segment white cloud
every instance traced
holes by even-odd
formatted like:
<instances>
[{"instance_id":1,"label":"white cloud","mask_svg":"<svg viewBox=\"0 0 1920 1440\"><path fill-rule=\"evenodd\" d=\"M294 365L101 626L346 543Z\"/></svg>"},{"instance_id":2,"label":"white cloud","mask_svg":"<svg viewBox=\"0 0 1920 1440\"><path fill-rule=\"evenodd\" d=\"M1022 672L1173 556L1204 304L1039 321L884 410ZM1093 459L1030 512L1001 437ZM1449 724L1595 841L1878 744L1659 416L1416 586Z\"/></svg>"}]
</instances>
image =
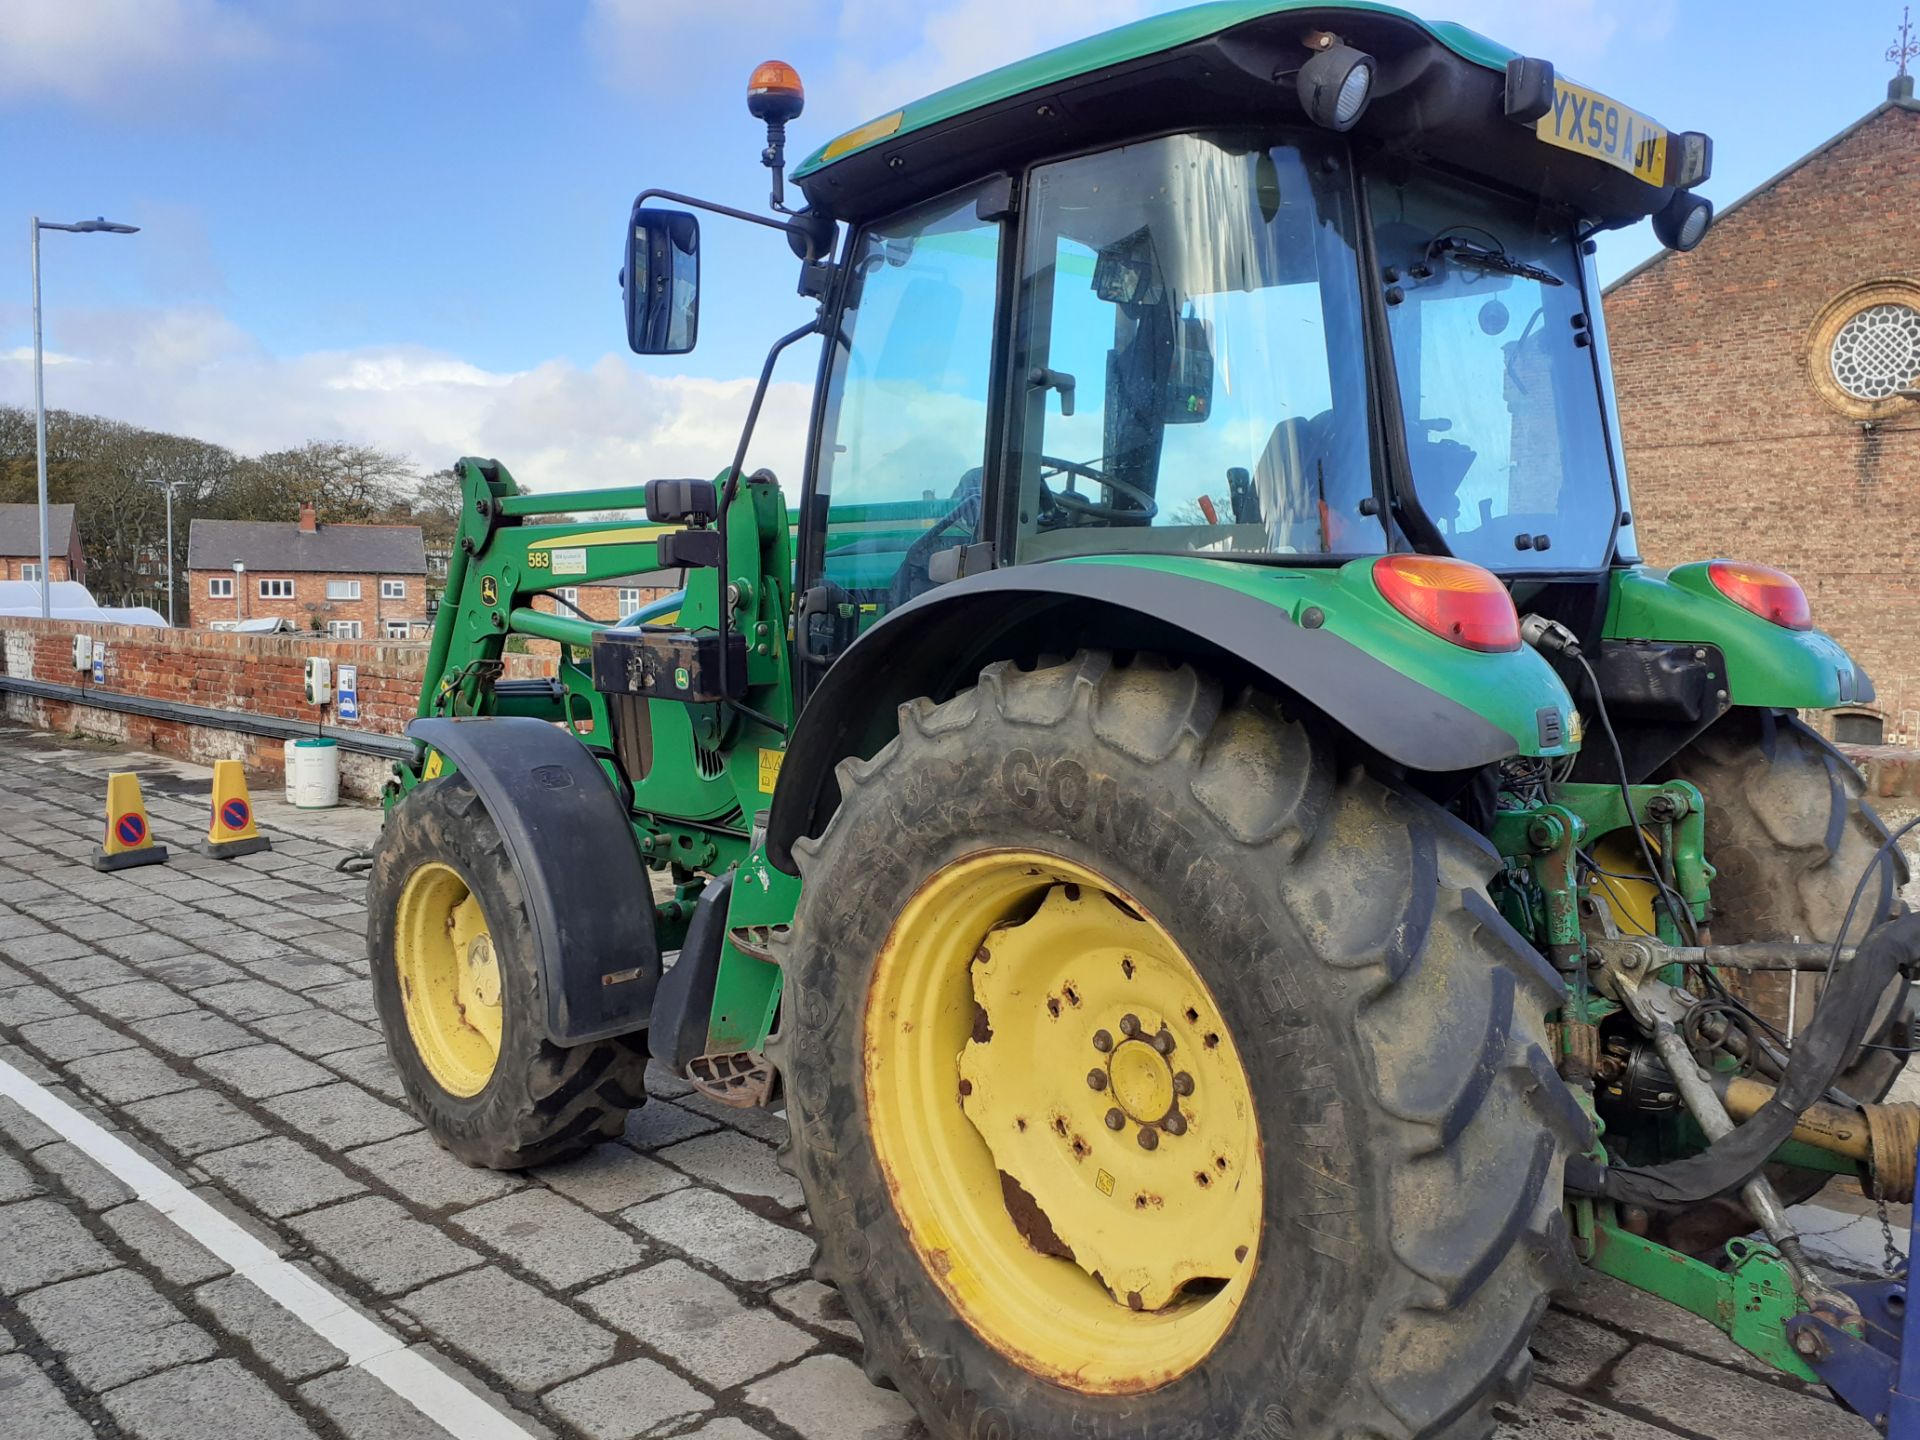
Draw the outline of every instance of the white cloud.
<instances>
[{"instance_id":1,"label":"white cloud","mask_svg":"<svg viewBox=\"0 0 1920 1440\"><path fill-rule=\"evenodd\" d=\"M404 452L424 467L439 468L468 453L499 457L520 480L543 490L600 488L669 475L712 475L730 462L754 382L656 376L611 353L586 367L555 359L521 371L491 371L425 346L393 346L277 357L214 310L182 309L65 312L60 323L67 362L48 394L48 404L221 443L244 453L286 448L310 439L344 439ZM772 386L749 464L771 466L796 493L808 408L808 384L794 380ZM31 353L25 348L0 352L0 404L31 403Z\"/></svg>"},{"instance_id":2,"label":"white cloud","mask_svg":"<svg viewBox=\"0 0 1920 1440\"><path fill-rule=\"evenodd\" d=\"M123 105L158 88L185 88L206 68L261 60L273 51L272 43L260 23L221 0L9 0L0 6L0 100L51 97L84 103L107 102Z\"/></svg>"}]
</instances>

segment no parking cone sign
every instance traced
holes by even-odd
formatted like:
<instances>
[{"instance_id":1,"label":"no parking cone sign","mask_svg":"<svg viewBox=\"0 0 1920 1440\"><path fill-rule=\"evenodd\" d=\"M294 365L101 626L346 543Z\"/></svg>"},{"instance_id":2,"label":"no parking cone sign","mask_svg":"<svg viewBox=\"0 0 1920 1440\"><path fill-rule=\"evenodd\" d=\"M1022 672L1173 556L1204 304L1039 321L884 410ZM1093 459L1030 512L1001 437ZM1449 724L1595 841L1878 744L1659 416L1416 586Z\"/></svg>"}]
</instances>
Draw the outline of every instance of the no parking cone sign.
<instances>
[{"instance_id":1,"label":"no parking cone sign","mask_svg":"<svg viewBox=\"0 0 1920 1440\"><path fill-rule=\"evenodd\" d=\"M142 865L167 862L168 850L154 842L137 775L125 772L109 775L104 842L90 862L97 871L110 872Z\"/></svg>"},{"instance_id":2,"label":"no parking cone sign","mask_svg":"<svg viewBox=\"0 0 1920 1440\"><path fill-rule=\"evenodd\" d=\"M209 831L198 847L201 853L217 858L228 858L270 850L270 842L256 828L242 761L230 759L215 762Z\"/></svg>"}]
</instances>

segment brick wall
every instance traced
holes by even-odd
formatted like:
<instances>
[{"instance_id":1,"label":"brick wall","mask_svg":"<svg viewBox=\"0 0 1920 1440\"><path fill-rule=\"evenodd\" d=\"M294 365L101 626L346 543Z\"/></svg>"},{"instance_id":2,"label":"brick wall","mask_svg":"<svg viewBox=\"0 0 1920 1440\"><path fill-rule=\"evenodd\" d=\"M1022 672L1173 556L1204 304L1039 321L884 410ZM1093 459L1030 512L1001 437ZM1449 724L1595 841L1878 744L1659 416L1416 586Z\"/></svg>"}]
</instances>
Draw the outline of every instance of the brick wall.
<instances>
[{"instance_id":1,"label":"brick wall","mask_svg":"<svg viewBox=\"0 0 1920 1440\"><path fill-rule=\"evenodd\" d=\"M306 635L267 636L0 617L0 674L312 724L323 718L303 697L305 661L310 655L357 666L361 722L340 729L397 736L414 714L426 659L427 647L419 643L330 641ZM103 708L0 692L0 714L45 728L115 740L204 763L219 758L239 758L261 774L275 778L282 772L282 739L249 735L220 727L152 719ZM345 793L372 799L388 773L388 761L376 756L342 753L342 782ZM73 668L73 637L84 632L107 651L103 683ZM508 656L505 674L516 679L553 673L553 663L531 656ZM334 725L331 707L323 717Z\"/></svg>"},{"instance_id":2,"label":"brick wall","mask_svg":"<svg viewBox=\"0 0 1920 1440\"><path fill-rule=\"evenodd\" d=\"M406 620L422 640L426 637L426 575L389 576L355 573L249 571L237 577L229 570L196 570L188 572L189 624L195 630L206 630L213 622L240 619L286 619L302 629L324 631L328 621L361 622L363 640L384 639L387 621ZM359 600L329 600L328 584L353 581L361 587ZM261 581L291 582L292 598L264 598L260 593ZM214 597L210 592L213 580L233 582L240 593L238 607L232 595ZM406 594L400 598L381 598L382 579L404 583Z\"/></svg>"},{"instance_id":3,"label":"brick wall","mask_svg":"<svg viewBox=\"0 0 1920 1440\"><path fill-rule=\"evenodd\" d=\"M1884 277L1920 277L1920 258L1913 246L1913 217L1920 208L1920 111L1890 108L1722 218L1696 252L1667 256L1616 286L1605 300L1639 544L1652 564L1721 556L1775 564L1797 576L1810 594L1815 622L1845 644L1873 676L1888 741L1920 740L1920 435L1920 406L1895 401L1874 421L1847 416L1823 399L1815 381L1827 360L1810 352L1821 313L1849 288Z\"/></svg>"}]
</instances>

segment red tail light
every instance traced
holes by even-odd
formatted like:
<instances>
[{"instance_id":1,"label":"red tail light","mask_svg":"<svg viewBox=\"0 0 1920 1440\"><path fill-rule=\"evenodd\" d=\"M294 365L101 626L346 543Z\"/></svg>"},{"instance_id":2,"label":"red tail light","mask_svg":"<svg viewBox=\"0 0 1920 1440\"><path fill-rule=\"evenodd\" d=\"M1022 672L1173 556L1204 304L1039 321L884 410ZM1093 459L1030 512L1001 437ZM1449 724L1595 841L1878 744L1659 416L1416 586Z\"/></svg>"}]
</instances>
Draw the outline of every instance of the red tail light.
<instances>
[{"instance_id":1,"label":"red tail light","mask_svg":"<svg viewBox=\"0 0 1920 1440\"><path fill-rule=\"evenodd\" d=\"M1810 606L1804 590L1794 578L1781 570L1763 565L1726 561L1713 561L1707 566L1710 581L1721 594L1743 608L1775 624L1794 630L1811 629Z\"/></svg>"},{"instance_id":2,"label":"red tail light","mask_svg":"<svg viewBox=\"0 0 1920 1440\"><path fill-rule=\"evenodd\" d=\"M1510 595L1496 576L1477 565L1451 558L1404 554L1384 556L1373 564L1373 580L1385 599L1396 609L1427 631L1462 647L1485 652L1513 651L1520 647L1519 619Z\"/></svg>"}]
</instances>

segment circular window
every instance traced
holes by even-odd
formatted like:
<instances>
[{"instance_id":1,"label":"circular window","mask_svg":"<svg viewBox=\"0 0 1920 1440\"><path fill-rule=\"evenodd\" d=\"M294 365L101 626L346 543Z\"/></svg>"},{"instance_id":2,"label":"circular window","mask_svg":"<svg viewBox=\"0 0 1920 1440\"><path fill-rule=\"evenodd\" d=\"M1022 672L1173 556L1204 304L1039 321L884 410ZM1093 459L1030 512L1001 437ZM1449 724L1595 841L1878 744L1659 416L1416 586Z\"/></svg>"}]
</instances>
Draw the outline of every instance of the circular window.
<instances>
[{"instance_id":1,"label":"circular window","mask_svg":"<svg viewBox=\"0 0 1920 1440\"><path fill-rule=\"evenodd\" d=\"M1846 320L1833 340L1829 358L1834 379L1848 394L1868 402L1885 399L1902 389L1911 388L1920 376L1920 310L1902 303L1880 303L1861 311Z\"/></svg>"},{"instance_id":2,"label":"circular window","mask_svg":"<svg viewBox=\"0 0 1920 1440\"><path fill-rule=\"evenodd\" d=\"M1808 354L1809 375L1824 400L1839 412L1858 420L1882 420L1904 405L1898 392L1920 386L1920 283L1892 277L1865 282L1844 292L1826 307L1812 329Z\"/></svg>"}]
</instances>

